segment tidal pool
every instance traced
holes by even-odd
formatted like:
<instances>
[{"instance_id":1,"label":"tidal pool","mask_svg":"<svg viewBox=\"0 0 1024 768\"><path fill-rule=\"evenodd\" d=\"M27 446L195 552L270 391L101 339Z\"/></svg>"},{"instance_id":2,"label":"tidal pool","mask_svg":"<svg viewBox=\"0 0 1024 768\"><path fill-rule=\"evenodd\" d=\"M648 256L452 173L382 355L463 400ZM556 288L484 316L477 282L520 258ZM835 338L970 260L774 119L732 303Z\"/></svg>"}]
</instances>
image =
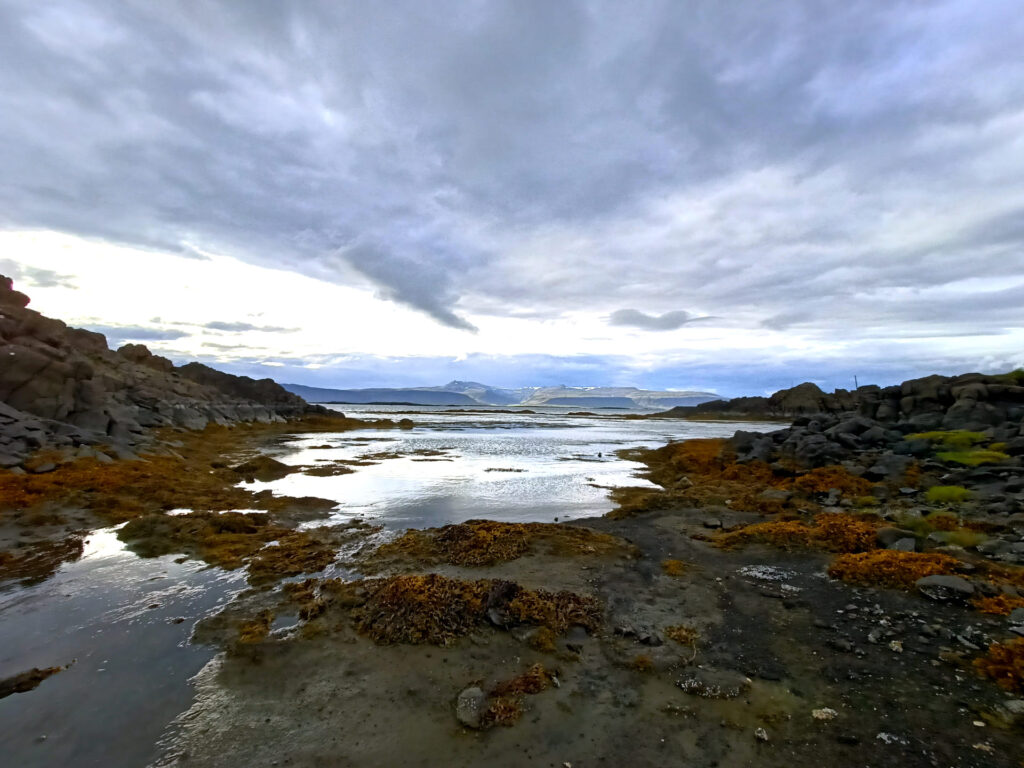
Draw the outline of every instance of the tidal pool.
<instances>
[{"instance_id":1,"label":"tidal pool","mask_svg":"<svg viewBox=\"0 0 1024 768\"><path fill-rule=\"evenodd\" d=\"M188 682L213 656L214 650L188 644L194 622L227 601L244 586L244 573L207 569L195 560L177 564L171 556L143 560L124 549L113 528L93 531L86 540L83 558L63 565L51 579L26 587L12 585L0 592L0 679L32 669L69 665L67 669L43 681L35 690L0 698L0 764L21 768L40 766L143 766L158 756L157 742L170 721L190 704L193 692Z\"/></svg>"},{"instance_id":2,"label":"tidal pool","mask_svg":"<svg viewBox=\"0 0 1024 768\"><path fill-rule=\"evenodd\" d=\"M431 527L477 518L546 522L601 515L613 509L607 490L612 487L651 485L635 475L643 466L617 457L616 452L625 448L660 446L671 440L732 435L737 429L772 430L778 425L734 422L689 422L678 420L625 420L611 416L572 416L556 409L530 414L489 411L468 413L439 408L410 411L408 407L343 406L346 413L359 418L411 418L417 425L411 430L381 432L374 430L300 436L276 449L275 458L290 465L313 465L339 461L355 463L352 473L328 477L293 474L277 481L252 484L256 490L270 489L276 494L325 497L340 504L335 519L361 516L393 529Z\"/></svg>"}]
</instances>

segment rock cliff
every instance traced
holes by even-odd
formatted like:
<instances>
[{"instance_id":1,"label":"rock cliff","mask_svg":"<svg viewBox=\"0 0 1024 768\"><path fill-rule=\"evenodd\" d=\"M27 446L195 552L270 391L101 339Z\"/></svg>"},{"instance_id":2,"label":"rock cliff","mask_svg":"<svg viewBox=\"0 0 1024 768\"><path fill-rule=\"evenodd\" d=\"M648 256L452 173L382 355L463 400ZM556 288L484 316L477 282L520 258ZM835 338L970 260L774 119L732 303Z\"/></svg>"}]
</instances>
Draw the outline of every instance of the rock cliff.
<instances>
[{"instance_id":1,"label":"rock cliff","mask_svg":"<svg viewBox=\"0 0 1024 768\"><path fill-rule=\"evenodd\" d=\"M95 446L107 446L114 454L130 453L132 447L145 440L149 429L157 427L204 428L208 423L263 422L281 421L321 410L268 379L259 380L227 374L195 362L177 367L168 359L152 354L144 345L130 344L115 351L109 349L104 335L72 327L28 308L29 297L13 288L12 279L0 275L0 467L18 467L30 455L44 448L54 448L59 456L92 455Z\"/></svg>"}]
</instances>

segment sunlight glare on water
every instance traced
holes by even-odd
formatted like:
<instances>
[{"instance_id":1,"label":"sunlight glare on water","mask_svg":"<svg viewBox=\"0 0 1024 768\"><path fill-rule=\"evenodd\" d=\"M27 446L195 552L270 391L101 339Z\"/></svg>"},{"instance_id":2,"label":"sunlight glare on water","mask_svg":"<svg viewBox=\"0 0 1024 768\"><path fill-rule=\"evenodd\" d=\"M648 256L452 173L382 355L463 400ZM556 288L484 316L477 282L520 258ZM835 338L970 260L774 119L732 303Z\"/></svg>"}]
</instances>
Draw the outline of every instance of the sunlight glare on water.
<instances>
[{"instance_id":1,"label":"sunlight glare on water","mask_svg":"<svg viewBox=\"0 0 1024 768\"><path fill-rule=\"evenodd\" d=\"M739 428L772 429L772 425L666 420L637 421L604 416L586 417L555 414L459 413L424 409L414 414L375 406L345 406L345 413L361 418L410 418L417 424L413 430L369 430L300 436L281 447L274 457L290 465L313 466L337 461L354 462L351 473L325 477L296 473L279 480L248 486L256 490L272 489L276 494L327 498L339 503L336 519L358 516L373 518L390 528L429 527L479 518L513 521L550 521L600 515L613 509L607 490L613 487L652 485L636 475L645 467L615 455L624 448L661 446L670 440L731 435Z\"/></svg>"}]
</instances>

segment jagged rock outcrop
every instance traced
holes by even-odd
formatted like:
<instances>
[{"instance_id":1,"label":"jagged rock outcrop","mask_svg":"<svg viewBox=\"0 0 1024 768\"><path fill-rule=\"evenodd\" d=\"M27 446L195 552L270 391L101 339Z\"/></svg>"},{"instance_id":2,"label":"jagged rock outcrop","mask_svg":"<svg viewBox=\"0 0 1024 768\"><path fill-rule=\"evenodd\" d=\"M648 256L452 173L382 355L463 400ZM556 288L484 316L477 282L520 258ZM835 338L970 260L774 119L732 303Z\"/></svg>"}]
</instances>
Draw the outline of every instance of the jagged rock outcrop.
<instances>
[{"instance_id":1,"label":"jagged rock outcrop","mask_svg":"<svg viewBox=\"0 0 1024 768\"><path fill-rule=\"evenodd\" d=\"M831 415L855 413L888 426L906 425L917 431L932 429L963 429L979 431L1009 425L999 439L1009 439L1019 434L1019 425L1024 414L1024 371L995 376L971 373L950 377L936 375L906 381L899 385L882 388L871 384L852 391L838 389L829 395L810 382L777 392L770 397L749 397L705 403L694 407L676 408L659 415L674 415L695 418L716 416L749 419L791 419L822 414Z\"/></svg>"},{"instance_id":2,"label":"jagged rock outcrop","mask_svg":"<svg viewBox=\"0 0 1024 768\"><path fill-rule=\"evenodd\" d=\"M321 411L269 379L259 380L222 373L197 362L176 368L168 359L153 354L144 345L130 344L115 351L109 349L104 335L76 328L28 309L29 297L13 289L12 279L0 276L0 467L16 467L28 455L44 447L60 447L65 453L86 446L102 444L124 451L144 440L149 428L168 426L200 429L210 423L273 422Z\"/></svg>"}]
</instances>

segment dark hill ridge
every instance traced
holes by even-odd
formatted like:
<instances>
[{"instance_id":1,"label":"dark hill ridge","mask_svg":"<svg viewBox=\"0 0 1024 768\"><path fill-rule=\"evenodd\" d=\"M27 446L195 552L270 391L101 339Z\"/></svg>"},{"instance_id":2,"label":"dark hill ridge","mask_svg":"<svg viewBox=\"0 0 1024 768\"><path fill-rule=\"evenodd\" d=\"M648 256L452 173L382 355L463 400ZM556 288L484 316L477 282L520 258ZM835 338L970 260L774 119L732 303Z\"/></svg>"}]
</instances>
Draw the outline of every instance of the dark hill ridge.
<instances>
[{"instance_id":1,"label":"dark hill ridge","mask_svg":"<svg viewBox=\"0 0 1024 768\"><path fill-rule=\"evenodd\" d=\"M286 390L313 402L324 403L438 405L481 405L479 401L465 394L436 389L427 389L423 388L407 389L376 388L341 390L322 388L293 384L284 384Z\"/></svg>"},{"instance_id":2,"label":"dark hill ridge","mask_svg":"<svg viewBox=\"0 0 1024 768\"><path fill-rule=\"evenodd\" d=\"M74 328L28 308L29 297L13 289L12 279L0 275L0 439L0 467L17 467L29 453L52 446L65 455L91 455L90 445L107 445L122 453L142 441L148 428L170 426L199 429L210 423L273 422L321 411L269 379L258 380L226 374L196 362L177 367L168 359L152 354L145 346L130 344L112 352L102 334Z\"/></svg>"}]
</instances>

